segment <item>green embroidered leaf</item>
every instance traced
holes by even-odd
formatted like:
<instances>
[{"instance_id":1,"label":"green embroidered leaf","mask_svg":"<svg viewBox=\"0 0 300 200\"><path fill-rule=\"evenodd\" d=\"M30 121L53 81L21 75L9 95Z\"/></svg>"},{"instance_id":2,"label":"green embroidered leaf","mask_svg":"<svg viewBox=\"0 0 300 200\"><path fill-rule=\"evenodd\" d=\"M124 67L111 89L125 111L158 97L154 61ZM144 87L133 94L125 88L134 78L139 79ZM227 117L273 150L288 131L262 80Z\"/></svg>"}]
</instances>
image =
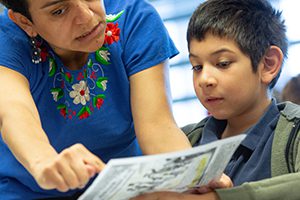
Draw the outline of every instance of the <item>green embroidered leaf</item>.
<instances>
[{"instance_id":1,"label":"green embroidered leaf","mask_svg":"<svg viewBox=\"0 0 300 200\"><path fill-rule=\"evenodd\" d=\"M49 58L49 77L55 76L53 75L56 73L57 67L54 59L53 58Z\"/></svg>"},{"instance_id":2,"label":"green embroidered leaf","mask_svg":"<svg viewBox=\"0 0 300 200\"><path fill-rule=\"evenodd\" d=\"M78 117L82 115L85 111L85 107L83 107L78 113L77 115Z\"/></svg>"},{"instance_id":3,"label":"green embroidered leaf","mask_svg":"<svg viewBox=\"0 0 300 200\"><path fill-rule=\"evenodd\" d=\"M57 106L58 111L59 110L64 109L66 109L66 105L65 104L61 104Z\"/></svg>"},{"instance_id":4,"label":"green embroidered leaf","mask_svg":"<svg viewBox=\"0 0 300 200\"><path fill-rule=\"evenodd\" d=\"M107 51L108 53L108 48L105 48L104 47L100 48L100 49L96 51L96 60L102 64L104 65L108 65L112 63L108 62L107 58L106 58L101 55L101 52Z\"/></svg>"},{"instance_id":5,"label":"green embroidered leaf","mask_svg":"<svg viewBox=\"0 0 300 200\"><path fill-rule=\"evenodd\" d=\"M63 90L60 88L53 88L52 87L51 92L58 92L59 94L60 90Z\"/></svg>"},{"instance_id":6,"label":"green embroidered leaf","mask_svg":"<svg viewBox=\"0 0 300 200\"><path fill-rule=\"evenodd\" d=\"M85 113L86 112L88 112L90 116L91 112L92 113L89 107L88 106L84 106L78 113L77 116L79 117Z\"/></svg>"},{"instance_id":7,"label":"green embroidered leaf","mask_svg":"<svg viewBox=\"0 0 300 200\"><path fill-rule=\"evenodd\" d=\"M122 10L122 11L116 14L114 14L106 15L106 22L114 22L120 18L121 16L125 11L126 10Z\"/></svg>"},{"instance_id":8,"label":"green embroidered leaf","mask_svg":"<svg viewBox=\"0 0 300 200\"><path fill-rule=\"evenodd\" d=\"M106 90L107 86L108 78L106 77L102 77L98 78L98 79L96 83L97 87L98 87L104 91Z\"/></svg>"},{"instance_id":9,"label":"green embroidered leaf","mask_svg":"<svg viewBox=\"0 0 300 200\"><path fill-rule=\"evenodd\" d=\"M71 75L73 74L71 74L67 72L68 73L64 73L65 79L66 81L72 84L74 79L75 78Z\"/></svg>"},{"instance_id":10,"label":"green embroidered leaf","mask_svg":"<svg viewBox=\"0 0 300 200\"><path fill-rule=\"evenodd\" d=\"M97 95L96 98L98 98L105 99L107 97L103 94L99 94L101 95Z\"/></svg>"},{"instance_id":11,"label":"green embroidered leaf","mask_svg":"<svg viewBox=\"0 0 300 200\"><path fill-rule=\"evenodd\" d=\"M86 80L87 76L87 70L84 70L84 77Z\"/></svg>"},{"instance_id":12,"label":"green embroidered leaf","mask_svg":"<svg viewBox=\"0 0 300 200\"><path fill-rule=\"evenodd\" d=\"M89 68L92 67L93 63L91 59L90 58L87 65Z\"/></svg>"},{"instance_id":13,"label":"green embroidered leaf","mask_svg":"<svg viewBox=\"0 0 300 200\"><path fill-rule=\"evenodd\" d=\"M104 50L108 51L110 49L107 47L103 46L98 50L101 50L106 51Z\"/></svg>"},{"instance_id":14,"label":"green embroidered leaf","mask_svg":"<svg viewBox=\"0 0 300 200\"><path fill-rule=\"evenodd\" d=\"M89 107L85 107L88 109L86 109L89 114L91 115L92 113Z\"/></svg>"}]
</instances>

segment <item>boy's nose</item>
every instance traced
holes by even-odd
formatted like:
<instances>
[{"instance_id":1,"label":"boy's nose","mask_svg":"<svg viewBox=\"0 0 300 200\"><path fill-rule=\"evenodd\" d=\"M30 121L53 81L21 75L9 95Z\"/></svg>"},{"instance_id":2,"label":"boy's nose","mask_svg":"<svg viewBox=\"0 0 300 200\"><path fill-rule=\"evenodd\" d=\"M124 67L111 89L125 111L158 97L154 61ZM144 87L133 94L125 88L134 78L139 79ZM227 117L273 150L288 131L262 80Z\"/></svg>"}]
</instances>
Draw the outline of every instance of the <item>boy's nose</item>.
<instances>
[{"instance_id":1,"label":"boy's nose","mask_svg":"<svg viewBox=\"0 0 300 200\"><path fill-rule=\"evenodd\" d=\"M213 72L208 70L203 67L203 68L202 72L198 74L196 78L198 83L198 86L204 89L207 88L216 86L217 82L216 78L213 76Z\"/></svg>"},{"instance_id":2,"label":"boy's nose","mask_svg":"<svg viewBox=\"0 0 300 200\"><path fill-rule=\"evenodd\" d=\"M87 23L93 18L94 14L94 13L89 7L86 3L82 2L78 2L76 6L77 10L76 8L75 16L76 18L75 20L76 24L83 24Z\"/></svg>"}]
</instances>

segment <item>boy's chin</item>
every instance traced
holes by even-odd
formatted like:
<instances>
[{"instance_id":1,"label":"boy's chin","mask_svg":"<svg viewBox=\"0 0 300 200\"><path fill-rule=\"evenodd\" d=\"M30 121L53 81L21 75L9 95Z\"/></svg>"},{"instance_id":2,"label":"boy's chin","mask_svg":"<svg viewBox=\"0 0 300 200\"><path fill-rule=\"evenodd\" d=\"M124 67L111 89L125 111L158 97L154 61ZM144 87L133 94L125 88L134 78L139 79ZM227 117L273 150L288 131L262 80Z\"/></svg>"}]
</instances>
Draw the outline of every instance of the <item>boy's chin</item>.
<instances>
[{"instance_id":1,"label":"boy's chin","mask_svg":"<svg viewBox=\"0 0 300 200\"><path fill-rule=\"evenodd\" d=\"M226 120L227 118L228 117L220 114L214 113L212 113L208 112L208 116L211 116L218 120Z\"/></svg>"}]
</instances>

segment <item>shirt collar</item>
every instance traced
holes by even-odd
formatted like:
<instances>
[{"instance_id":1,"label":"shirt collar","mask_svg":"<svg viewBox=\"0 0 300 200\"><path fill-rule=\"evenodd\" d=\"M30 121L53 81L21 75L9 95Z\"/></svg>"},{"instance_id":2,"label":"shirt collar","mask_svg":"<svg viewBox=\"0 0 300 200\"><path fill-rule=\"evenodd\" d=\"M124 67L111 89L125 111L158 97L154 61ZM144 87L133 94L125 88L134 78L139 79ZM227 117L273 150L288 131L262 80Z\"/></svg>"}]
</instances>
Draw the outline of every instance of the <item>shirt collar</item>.
<instances>
[{"instance_id":1,"label":"shirt collar","mask_svg":"<svg viewBox=\"0 0 300 200\"><path fill-rule=\"evenodd\" d=\"M267 110L256 124L248 129L245 133L247 135L245 139L242 141L241 145L242 145L253 151L255 150L255 148L260 141L262 137L266 136L267 138L271 134L272 134L276 126L279 115L280 114L278 109L276 105L276 101L274 100L273 99Z\"/></svg>"},{"instance_id":2,"label":"shirt collar","mask_svg":"<svg viewBox=\"0 0 300 200\"><path fill-rule=\"evenodd\" d=\"M254 151L261 138L262 138L264 134L271 134L275 128L277 120L279 115L279 111L276 105L276 102L273 98L272 101L267 110L256 124L248 129L245 133L247 135L245 139L242 141L241 145L242 145L251 150ZM200 144L204 144L218 140L221 138L221 135L224 130L226 126L227 122L226 120L218 120L213 117L210 117L206 123L203 130L203 134L200 141Z\"/></svg>"}]
</instances>

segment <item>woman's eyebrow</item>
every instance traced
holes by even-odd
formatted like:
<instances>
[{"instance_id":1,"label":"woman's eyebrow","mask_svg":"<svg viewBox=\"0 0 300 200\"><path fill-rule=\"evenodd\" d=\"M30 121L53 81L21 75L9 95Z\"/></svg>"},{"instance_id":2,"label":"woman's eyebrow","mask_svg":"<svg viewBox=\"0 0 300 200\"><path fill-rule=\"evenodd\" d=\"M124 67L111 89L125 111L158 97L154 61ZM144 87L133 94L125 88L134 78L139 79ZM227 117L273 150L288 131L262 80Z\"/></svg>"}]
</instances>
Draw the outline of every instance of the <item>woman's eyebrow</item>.
<instances>
[{"instance_id":1,"label":"woman's eyebrow","mask_svg":"<svg viewBox=\"0 0 300 200\"><path fill-rule=\"evenodd\" d=\"M44 9L51 6L61 3L66 2L64 1L69 1L67 0L52 0L54 1L49 1L45 3L45 4L40 7L40 9Z\"/></svg>"}]
</instances>

